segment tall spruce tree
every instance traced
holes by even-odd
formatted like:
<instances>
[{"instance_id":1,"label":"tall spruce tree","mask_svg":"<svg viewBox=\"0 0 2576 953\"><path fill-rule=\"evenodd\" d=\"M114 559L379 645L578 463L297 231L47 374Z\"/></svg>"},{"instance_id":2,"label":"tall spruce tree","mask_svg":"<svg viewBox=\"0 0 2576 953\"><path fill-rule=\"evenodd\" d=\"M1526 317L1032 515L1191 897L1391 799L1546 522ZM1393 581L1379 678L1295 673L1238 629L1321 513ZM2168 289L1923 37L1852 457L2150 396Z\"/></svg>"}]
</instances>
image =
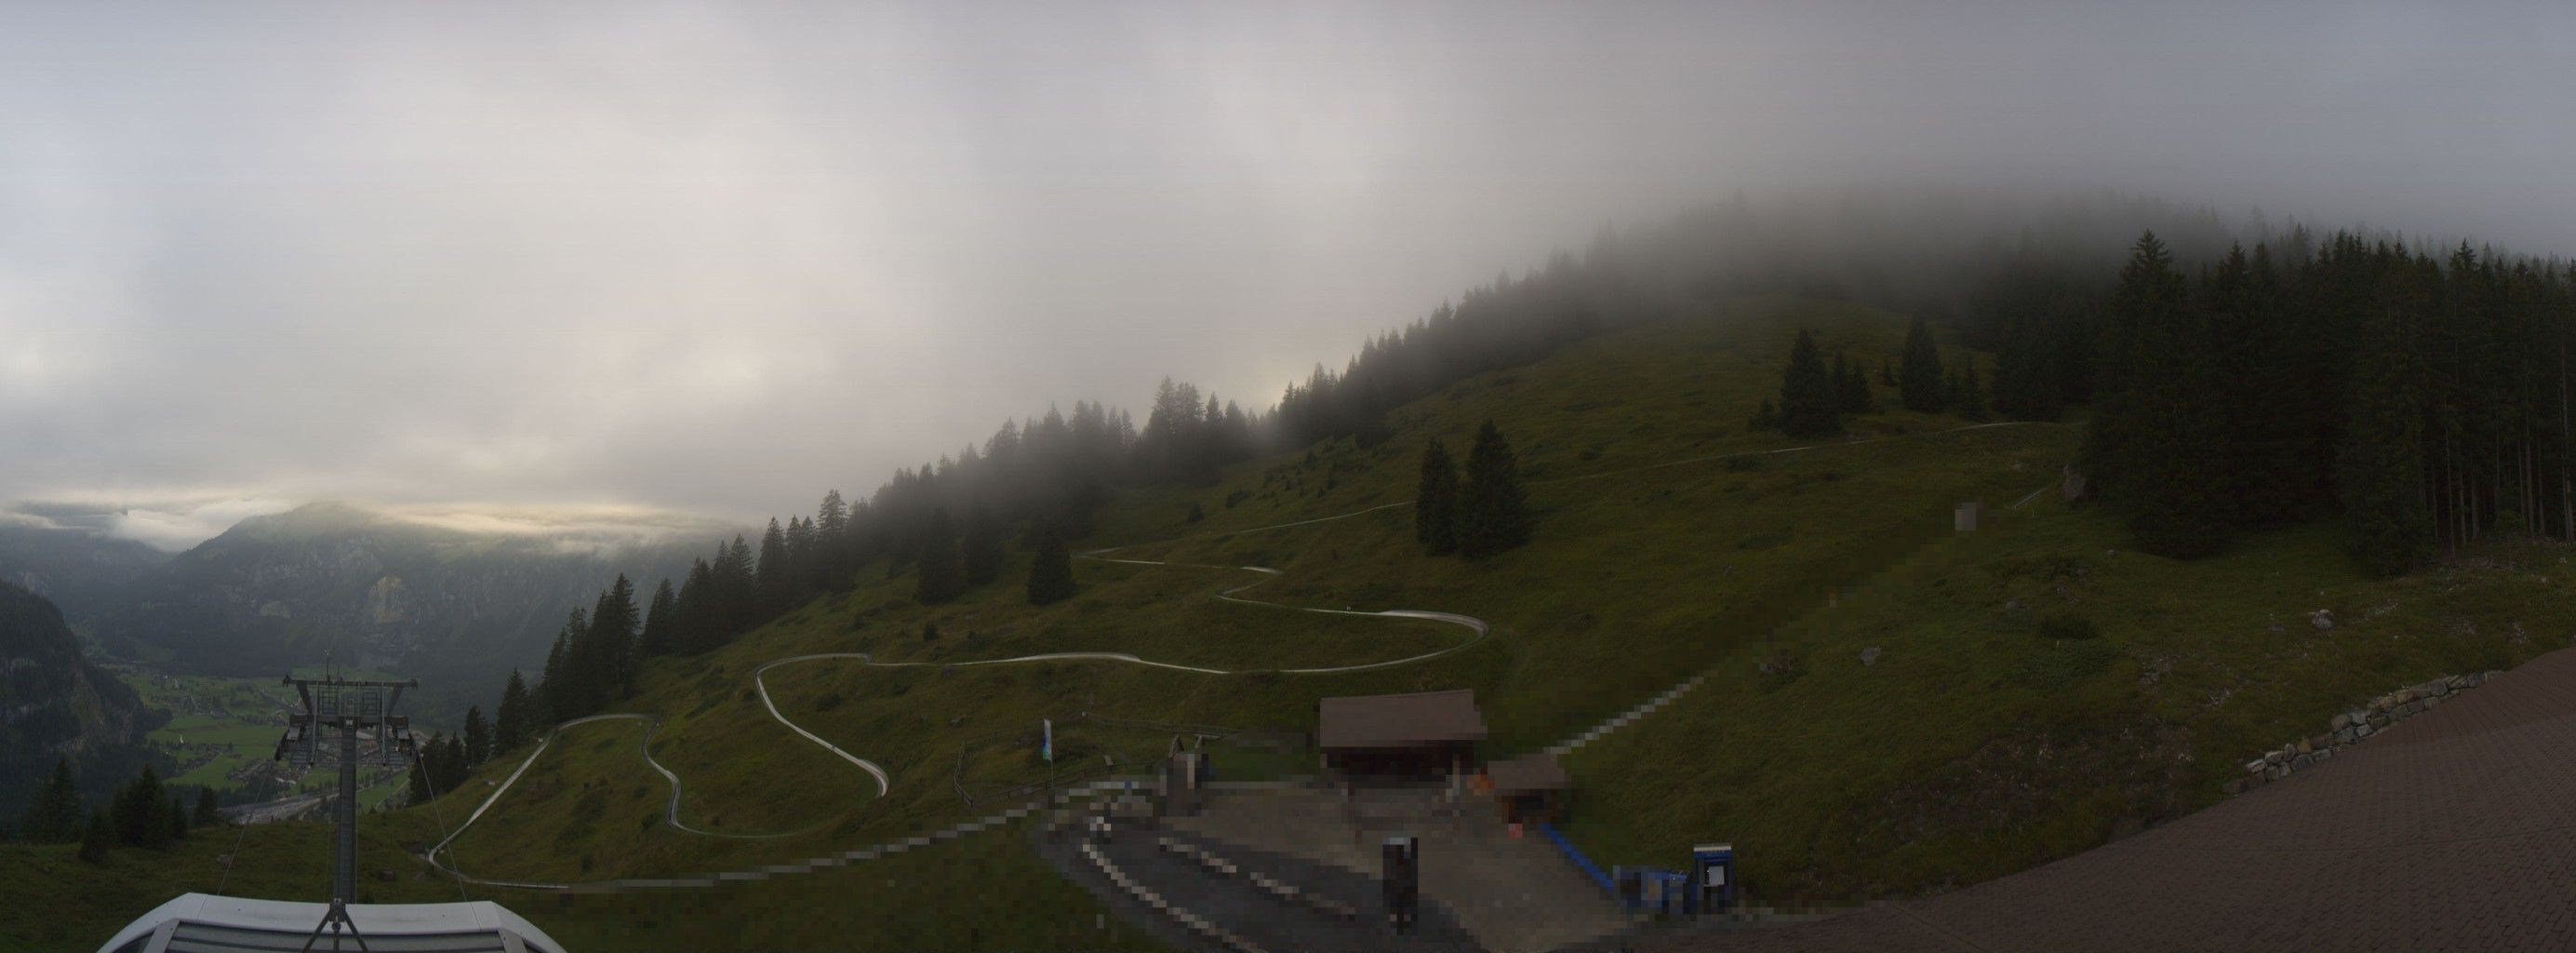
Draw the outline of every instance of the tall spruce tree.
<instances>
[{"instance_id":1,"label":"tall spruce tree","mask_svg":"<svg viewBox=\"0 0 2576 953\"><path fill-rule=\"evenodd\" d=\"M1906 409L1926 413L1936 413L1945 409L1948 390L1946 377L1929 324L1925 317L1918 315L1913 320L1909 328L1901 360L1899 387L1901 403Z\"/></svg>"},{"instance_id":2,"label":"tall spruce tree","mask_svg":"<svg viewBox=\"0 0 2576 953\"><path fill-rule=\"evenodd\" d=\"M1955 388L1948 401L1955 412L1963 418L1972 421L1983 421L1988 419L1989 414L1983 386L1973 357L1964 357L1955 382Z\"/></svg>"},{"instance_id":3,"label":"tall spruce tree","mask_svg":"<svg viewBox=\"0 0 2576 953\"><path fill-rule=\"evenodd\" d=\"M1992 386L1992 407L1997 414L2009 420L2054 422L2063 415L2063 407L2058 391L2057 371L2044 326L2037 320L2018 316L2008 323L1998 347Z\"/></svg>"},{"instance_id":4,"label":"tall spruce tree","mask_svg":"<svg viewBox=\"0 0 2576 953\"><path fill-rule=\"evenodd\" d=\"M1849 362L1841 352L1836 352L1833 374L1836 388L1838 412L1848 414L1868 414L1877 409L1866 372L1857 363Z\"/></svg>"},{"instance_id":5,"label":"tall spruce tree","mask_svg":"<svg viewBox=\"0 0 2576 953\"><path fill-rule=\"evenodd\" d=\"M607 702L632 696L638 668L635 649L636 635L640 621L632 583L623 573L616 576L610 588L600 595L591 614L588 632L592 646L591 662L599 671L596 704L604 706Z\"/></svg>"},{"instance_id":6,"label":"tall spruce tree","mask_svg":"<svg viewBox=\"0 0 2576 953\"><path fill-rule=\"evenodd\" d=\"M1461 493L1458 524L1459 553L1470 559L1482 559L1519 546L1528 541L1532 521L1514 454L1500 430L1490 419L1479 428L1465 466L1465 481Z\"/></svg>"},{"instance_id":7,"label":"tall spruce tree","mask_svg":"<svg viewBox=\"0 0 2576 953\"><path fill-rule=\"evenodd\" d=\"M723 644L760 624L755 557L749 543L738 534L728 546L723 547L711 565L712 596L715 625L713 646Z\"/></svg>"},{"instance_id":8,"label":"tall spruce tree","mask_svg":"<svg viewBox=\"0 0 2576 953\"><path fill-rule=\"evenodd\" d=\"M465 716L462 729L464 760L469 768L484 763L490 756L492 749L492 735L479 706L470 706Z\"/></svg>"},{"instance_id":9,"label":"tall spruce tree","mask_svg":"<svg viewBox=\"0 0 2576 953\"><path fill-rule=\"evenodd\" d=\"M1415 509L1416 536L1427 554L1437 556L1454 552L1458 545L1459 480L1457 471L1440 440L1433 438L1427 442L1422 456Z\"/></svg>"},{"instance_id":10,"label":"tall spruce tree","mask_svg":"<svg viewBox=\"0 0 2576 953\"><path fill-rule=\"evenodd\" d=\"M946 508L933 509L924 531L917 566L916 602L926 605L941 604L955 600L964 591L964 576L954 528Z\"/></svg>"},{"instance_id":11,"label":"tall spruce tree","mask_svg":"<svg viewBox=\"0 0 2576 953\"><path fill-rule=\"evenodd\" d=\"M677 622L676 595L670 580L665 578L660 580L645 612L643 623L638 635L636 656L640 659L672 654L676 651L677 643L676 626Z\"/></svg>"},{"instance_id":12,"label":"tall spruce tree","mask_svg":"<svg viewBox=\"0 0 2576 953\"><path fill-rule=\"evenodd\" d=\"M759 619L771 619L783 614L794 605L802 575L799 569L793 565L785 534L778 520L773 517L769 521L760 543L756 582Z\"/></svg>"},{"instance_id":13,"label":"tall spruce tree","mask_svg":"<svg viewBox=\"0 0 2576 953\"><path fill-rule=\"evenodd\" d=\"M2380 293L2381 303L2362 315L2355 367L2347 400L2350 409L2334 479L2352 536L2351 547L2357 562L2378 575L2396 576L2419 564L2427 554L2433 519L2427 507L2424 457L2425 385L2416 354L2416 322L2429 297L2412 269L2393 268Z\"/></svg>"},{"instance_id":14,"label":"tall spruce tree","mask_svg":"<svg viewBox=\"0 0 2576 953\"><path fill-rule=\"evenodd\" d=\"M559 721L592 715L591 698L596 673L586 669L578 648L587 641L587 623L584 609L572 610L565 625L558 632L555 650L550 653L545 674L538 688L543 695L549 719Z\"/></svg>"},{"instance_id":15,"label":"tall spruce tree","mask_svg":"<svg viewBox=\"0 0 2576 953\"><path fill-rule=\"evenodd\" d=\"M518 746L532 728L531 719L530 699L520 672L514 668L509 675L496 710L493 735L493 752L508 751Z\"/></svg>"},{"instance_id":16,"label":"tall spruce tree","mask_svg":"<svg viewBox=\"0 0 2576 953\"><path fill-rule=\"evenodd\" d=\"M118 791L114 799L113 817L118 841L128 846L158 849L169 844L172 826L169 814L169 801L155 771L146 765L134 779Z\"/></svg>"},{"instance_id":17,"label":"tall spruce tree","mask_svg":"<svg viewBox=\"0 0 2576 953\"><path fill-rule=\"evenodd\" d=\"M201 828L214 826L222 823L219 807L215 793L211 787L200 787L191 820L193 826Z\"/></svg>"},{"instance_id":18,"label":"tall spruce tree","mask_svg":"<svg viewBox=\"0 0 2576 953\"><path fill-rule=\"evenodd\" d=\"M93 864L102 862L117 839L115 827L109 810L105 805L91 810L82 826L78 856L80 860Z\"/></svg>"},{"instance_id":19,"label":"tall spruce tree","mask_svg":"<svg viewBox=\"0 0 2576 953\"><path fill-rule=\"evenodd\" d=\"M2225 392L2206 313L2192 300L2163 243L2148 232L2137 242L2114 295L2112 336L2101 403L2088 434L2086 467L2107 498L2120 501L2141 550L2184 559L2209 554L2223 548L2233 503L2227 497L2226 421L2216 396Z\"/></svg>"},{"instance_id":20,"label":"tall spruce tree","mask_svg":"<svg viewBox=\"0 0 2576 953\"><path fill-rule=\"evenodd\" d=\"M1070 566L1070 550L1062 531L1049 522L1040 527L1033 549L1033 560L1027 583L1027 599L1033 605L1048 605L1070 598L1075 592L1075 583Z\"/></svg>"},{"instance_id":21,"label":"tall spruce tree","mask_svg":"<svg viewBox=\"0 0 2576 953\"><path fill-rule=\"evenodd\" d=\"M785 538L787 558L794 571L787 583L792 594L788 601L789 606L802 605L821 589L815 564L821 559L821 541L814 519L792 516L787 525Z\"/></svg>"},{"instance_id":22,"label":"tall spruce tree","mask_svg":"<svg viewBox=\"0 0 2576 953\"><path fill-rule=\"evenodd\" d=\"M1783 431L1789 435L1805 437L1837 433L1841 430L1834 382L1811 332L1802 329L1795 340L1782 384L1780 414Z\"/></svg>"},{"instance_id":23,"label":"tall spruce tree","mask_svg":"<svg viewBox=\"0 0 2576 953\"><path fill-rule=\"evenodd\" d=\"M826 492L813 521L816 555L807 562L813 574L812 585L816 591L837 592L846 590L851 584L855 566L855 547L851 532L850 509L837 489Z\"/></svg>"},{"instance_id":24,"label":"tall spruce tree","mask_svg":"<svg viewBox=\"0 0 2576 953\"><path fill-rule=\"evenodd\" d=\"M55 766L37 788L20 821L20 836L29 843L44 844L70 843L79 837L82 814L80 797L68 758L58 755Z\"/></svg>"},{"instance_id":25,"label":"tall spruce tree","mask_svg":"<svg viewBox=\"0 0 2576 953\"><path fill-rule=\"evenodd\" d=\"M970 510L962 546L963 577L966 587L978 587L998 579L1006 561L1004 526L988 506L979 505Z\"/></svg>"},{"instance_id":26,"label":"tall spruce tree","mask_svg":"<svg viewBox=\"0 0 2576 953\"><path fill-rule=\"evenodd\" d=\"M676 652L693 655L708 651L722 644L719 600L712 566L705 558L694 559L691 568L675 595L672 635Z\"/></svg>"}]
</instances>

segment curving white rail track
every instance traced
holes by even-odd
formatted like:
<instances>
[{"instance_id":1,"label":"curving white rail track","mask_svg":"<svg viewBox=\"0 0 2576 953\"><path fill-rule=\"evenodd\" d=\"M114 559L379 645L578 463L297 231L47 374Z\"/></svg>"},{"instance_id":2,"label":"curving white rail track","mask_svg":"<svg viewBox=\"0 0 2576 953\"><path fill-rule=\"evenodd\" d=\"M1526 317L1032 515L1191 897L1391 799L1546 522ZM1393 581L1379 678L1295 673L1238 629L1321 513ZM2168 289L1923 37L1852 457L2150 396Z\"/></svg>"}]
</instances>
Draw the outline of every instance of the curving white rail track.
<instances>
[{"instance_id":1,"label":"curving white rail track","mask_svg":"<svg viewBox=\"0 0 2576 953\"><path fill-rule=\"evenodd\" d=\"M1087 651L1048 653L982 660L933 662L877 662L867 653L811 653L765 661L753 671L754 688L767 714L785 727L870 775L880 797L890 790L891 778L883 767L834 744L786 717L776 706L765 684L765 673L780 666L813 661L854 660L874 668L957 667L1052 662L1110 662L1210 675L1231 675L1258 672L1299 675L1352 673L1415 664L1455 653L1484 641L1491 628L1484 620L1458 613L1406 609L1366 611L1295 606L1240 597L1236 594L1282 575L1279 569L1255 566L1232 567L1109 557L1109 553L1132 547L1114 547L1083 552L1084 559L1120 564L1248 571L1265 577L1215 593L1214 598L1231 603L1326 615L1419 619L1461 626L1474 633L1467 640L1442 649L1403 658L1355 665L1305 668L1234 670L1160 662L1121 652ZM587 716L555 725L521 764L454 829L424 854L427 862L457 878L480 885L549 890L577 889L585 884L489 880L465 875L439 857L514 785L564 728L613 719L635 719L647 722L642 747L646 762L671 784L666 819L673 828L694 834L737 839L769 839L795 833L741 834L702 830L679 820L680 778L653 759L648 744L658 720L638 712ZM2042 422L1997 422L1932 431L1765 450L1709 455L1583 475L1534 481L1530 485L1552 485L1745 457L1765 456L2013 426L2059 426ZM1697 676L1635 709L1548 750L1570 749L1641 717L1697 684ZM1192 534L1172 540L1273 531L1353 518L1412 505L1398 501L1332 515L1243 529ZM764 872L713 875L687 882L753 878L781 871L780 867ZM1025 812L1017 810L950 829L974 829ZM628 883L669 885L678 881L598 881L591 885Z\"/></svg>"}]
</instances>

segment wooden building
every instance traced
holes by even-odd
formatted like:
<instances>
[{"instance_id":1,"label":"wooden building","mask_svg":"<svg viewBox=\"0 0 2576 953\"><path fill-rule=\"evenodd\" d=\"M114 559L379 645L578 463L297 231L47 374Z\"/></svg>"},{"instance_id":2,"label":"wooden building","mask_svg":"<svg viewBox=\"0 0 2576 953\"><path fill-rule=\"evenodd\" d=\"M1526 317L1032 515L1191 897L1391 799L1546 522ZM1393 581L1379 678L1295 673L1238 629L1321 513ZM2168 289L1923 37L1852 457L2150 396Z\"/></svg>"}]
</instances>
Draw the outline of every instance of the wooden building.
<instances>
[{"instance_id":1,"label":"wooden building","mask_svg":"<svg viewBox=\"0 0 2576 953\"><path fill-rule=\"evenodd\" d=\"M1390 695L1334 697L1319 700L1317 741L1325 772L1352 780L1381 781L1435 780L1465 773L1475 762L1475 745L1488 734L1470 689Z\"/></svg>"},{"instance_id":2,"label":"wooden building","mask_svg":"<svg viewBox=\"0 0 2576 953\"><path fill-rule=\"evenodd\" d=\"M1496 798L1500 814L1506 823L1523 824L1541 822L1562 823L1570 797L1570 779L1553 755L1540 753L1488 764L1478 787Z\"/></svg>"}]
</instances>

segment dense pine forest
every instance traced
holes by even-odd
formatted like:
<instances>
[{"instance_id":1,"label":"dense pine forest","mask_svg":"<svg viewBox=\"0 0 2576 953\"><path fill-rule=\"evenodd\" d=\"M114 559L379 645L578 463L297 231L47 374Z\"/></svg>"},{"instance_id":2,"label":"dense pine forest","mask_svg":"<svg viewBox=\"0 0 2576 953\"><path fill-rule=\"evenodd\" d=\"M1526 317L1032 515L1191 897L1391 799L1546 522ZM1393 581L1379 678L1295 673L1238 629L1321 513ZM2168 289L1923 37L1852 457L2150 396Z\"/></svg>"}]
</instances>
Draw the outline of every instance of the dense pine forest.
<instances>
[{"instance_id":1,"label":"dense pine forest","mask_svg":"<svg viewBox=\"0 0 2576 953\"><path fill-rule=\"evenodd\" d=\"M1894 389L1905 409L1977 419L2054 420L2088 407L2090 428L2080 469L2097 500L2126 514L2142 549L2183 558L2219 551L2233 531L2332 517L2351 522L2357 558L2392 574L2487 533L2576 534L2565 355L2571 322L2566 268L2463 246L2441 262L2394 241L2339 232L2319 242L2306 228L2224 227L2211 211L2099 194L2030 207L1941 196L1757 208L1738 199L1625 234L1604 231L1581 256L1562 252L1522 278L1503 276L1364 346L1339 372L1319 366L1267 411L1248 411L1188 383L1163 380L1140 428L1127 411L1090 401L1004 424L987 439L894 475L864 500L827 492L814 514L772 520L758 542L737 536L647 594L625 579L568 619L536 681L514 677L482 738L441 740L442 761L475 762L559 720L601 711L627 695L644 658L705 653L822 593L848 587L863 564L914 575L916 599L934 605L997 582L1010 550L1036 552L1029 601L1056 602L1075 590L1068 554L1091 530L1091 511L1123 487L1210 484L1225 465L1336 438L1371 446L1388 435L1387 411L1473 375L1529 362L1586 337L1671 316L1721 297L1764 292L1850 298L1917 314L1902 354L1830 354L1802 339L1789 366L1780 405L1760 408L1751 424L1804 437L1838 434L1844 416L1876 411L1870 380ZM1426 456L1426 512L1456 508L1458 527L1434 514L1421 530L1429 552L1493 548L1467 528L1475 512L1436 446ZM1944 367L1934 340L1942 334L1994 358Z\"/></svg>"},{"instance_id":2,"label":"dense pine forest","mask_svg":"<svg viewBox=\"0 0 2576 953\"><path fill-rule=\"evenodd\" d=\"M2097 404L2085 451L2085 468L2104 498L2124 509L2144 548L2181 557L2214 552L2235 531L2339 514L2351 525L2356 556L2377 571L2393 574L2488 535L2523 534L2576 538L2576 467L2571 466L2568 348L2576 320L2568 290L2576 272L2559 262L2514 258L2461 243L2442 260L2398 242L2338 233L2318 243L2296 232L2279 248L2234 249L2188 279L2153 233L2139 239L2105 309Z\"/></svg>"}]
</instances>

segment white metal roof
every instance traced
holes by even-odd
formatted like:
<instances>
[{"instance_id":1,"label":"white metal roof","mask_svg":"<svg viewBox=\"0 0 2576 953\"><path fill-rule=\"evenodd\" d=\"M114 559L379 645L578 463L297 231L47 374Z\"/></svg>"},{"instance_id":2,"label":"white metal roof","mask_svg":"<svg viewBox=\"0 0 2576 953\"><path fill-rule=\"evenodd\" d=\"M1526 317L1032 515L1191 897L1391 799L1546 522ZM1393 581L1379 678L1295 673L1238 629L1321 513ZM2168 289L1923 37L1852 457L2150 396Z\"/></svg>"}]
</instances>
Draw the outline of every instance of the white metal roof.
<instances>
[{"instance_id":1,"label":"white metal roof","mask_svg":"<svg viewBox=\"0 0 2576 953\"><path fill-rule=\"evenodd\" d=\"M135 920L99 949L101 953L179 953L301 950L328 912L328 905L185 893ZM345 908L368 950L378 953L564 953L563 948L526 920L493 902L480 901L436 904L351 904ZM312 949L333 949L328 932ZM343 936L339 949L355 951L360 947Z\"/></svg>"}]
</instances>

